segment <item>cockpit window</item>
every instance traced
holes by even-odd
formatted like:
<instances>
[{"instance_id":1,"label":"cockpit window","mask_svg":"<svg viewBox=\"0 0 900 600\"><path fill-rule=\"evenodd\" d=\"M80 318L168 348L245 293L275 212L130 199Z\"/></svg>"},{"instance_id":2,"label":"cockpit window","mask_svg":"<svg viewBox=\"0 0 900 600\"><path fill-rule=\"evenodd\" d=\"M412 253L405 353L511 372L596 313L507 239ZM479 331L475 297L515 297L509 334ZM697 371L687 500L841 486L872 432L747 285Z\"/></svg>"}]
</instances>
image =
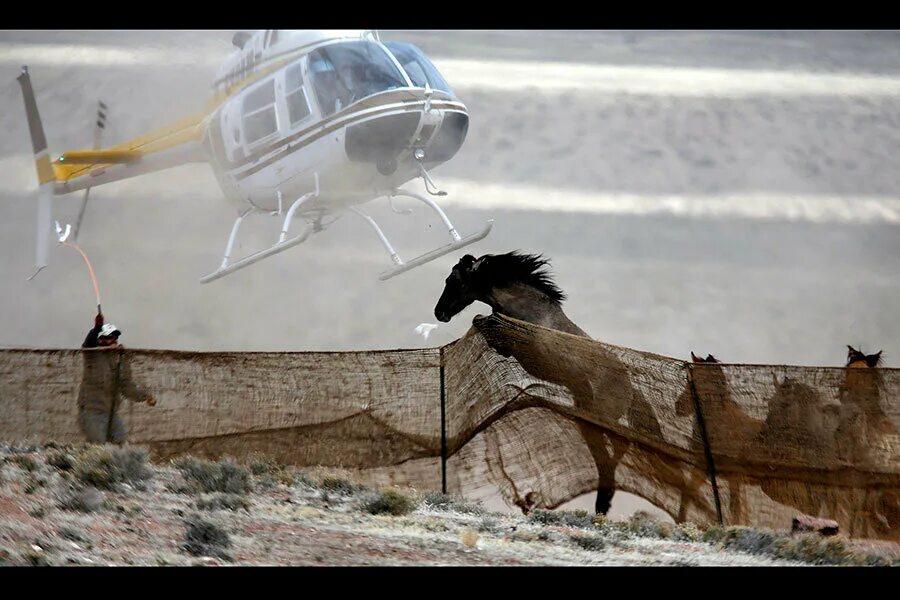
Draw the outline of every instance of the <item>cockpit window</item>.
<instances>
[{"instance_id":1,"label":"cockpit window","mask_svg":"<svg viewBox=\"0 0 900 600\"><path fill-rule=\"evenodd\" d=\"M415 46L406 42L389 41L383 43L398 60L416 87L425 87L426 80L432 89L443 91L453 95L451 88L430 60Z\"/></svg>"},{"instance_id":2,"label":"cockpit window","mask_svg":"<svg viewBox=\"0 0 900 600\"><path fill-rule=\"evenodd\" d=\"M402 74L384 51L378 44L367 41L353 41L332 44L313 51L309 57L309 69L318 100L324 116L330 115L363 98L388 90L407 86Z\"/></svg>"}]
</instances>

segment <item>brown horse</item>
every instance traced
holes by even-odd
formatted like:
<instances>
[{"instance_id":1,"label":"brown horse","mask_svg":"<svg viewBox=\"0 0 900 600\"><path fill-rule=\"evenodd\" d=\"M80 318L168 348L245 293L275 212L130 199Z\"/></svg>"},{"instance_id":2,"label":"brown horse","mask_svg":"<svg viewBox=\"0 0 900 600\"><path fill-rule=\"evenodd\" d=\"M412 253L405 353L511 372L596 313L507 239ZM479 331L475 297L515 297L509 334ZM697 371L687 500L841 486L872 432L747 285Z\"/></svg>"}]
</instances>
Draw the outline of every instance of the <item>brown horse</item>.
<instances>
[{"instance_id":1,"label":"brown horse","mask_svg":"<svg viewBox=\"0 0 900 600\"><path fill-rule=\"evenodd\" d=\"M495 313L586 338L590 337L566 316L561 305L566 296L554 283L545 268L549 261L540 256L511 252L506 254L486 255L476 258L470 254L462 257L445 280L445 288L433 312L439 321L446 322L474 302L478 300L489 305ZM621 456L621 450L608 457L601 450L606 444L590 442L601 480L595 505L596 513L607 514L615 491L610 485L613 479L612 466ZM599 433L586 424L578 424L586 440L595 440Z\"/></svg>"}]
</instances>

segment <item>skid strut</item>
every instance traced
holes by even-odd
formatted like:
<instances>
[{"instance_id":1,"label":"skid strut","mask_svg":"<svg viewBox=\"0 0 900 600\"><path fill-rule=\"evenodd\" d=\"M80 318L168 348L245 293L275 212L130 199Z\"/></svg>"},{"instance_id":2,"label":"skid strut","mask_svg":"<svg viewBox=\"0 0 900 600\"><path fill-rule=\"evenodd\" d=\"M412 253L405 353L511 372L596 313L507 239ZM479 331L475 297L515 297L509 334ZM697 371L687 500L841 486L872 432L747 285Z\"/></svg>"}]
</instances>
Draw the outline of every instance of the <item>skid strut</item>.
<instances>
[{"instance_id":1,"label":"skid strut","mask_svg":"<svg viewBox=\"0 0 900 600\"><path fill-rule=\"evenodd\" d=\"M305 241L316 229L313 225L308 224L302 233L289 239L287 237L291 222L297 209L310 200L318 196L319 192L318 175L315 174L315 190L302 196L293 202L286 214L277 241L269 248L252 254L233 263L229 263L232 248L242 221L253 209L249 209L238 216L232 228L223 258L219 268L215 271L201 278L200 283L208 283L261 260L265 258L282 252ZM279 215L281 207L281 197L279 192Z\"/></svg>"},{"instance_id":2,"label":"skid strut","mask_svg":"<svg viewBox=\"0 0 900 600\"><path fill-rule=\"evenodd\" d=\"M402 260L394 249L381 229L371 217L354 208L352 210L367 221L376 233L396 266L380 274L379 279L383 281L478 241L486 237L491 231L493 224L493 220L489 220L481 231L462 238L444 211L431 199L416 193L405 190L398 189L391 195L390 199L399 196L409 197L421 201L436 212L446 227L451 239L450 243L407 261ZM391 204L392 209L397 212Z\"/></svg>"}]
</instances>

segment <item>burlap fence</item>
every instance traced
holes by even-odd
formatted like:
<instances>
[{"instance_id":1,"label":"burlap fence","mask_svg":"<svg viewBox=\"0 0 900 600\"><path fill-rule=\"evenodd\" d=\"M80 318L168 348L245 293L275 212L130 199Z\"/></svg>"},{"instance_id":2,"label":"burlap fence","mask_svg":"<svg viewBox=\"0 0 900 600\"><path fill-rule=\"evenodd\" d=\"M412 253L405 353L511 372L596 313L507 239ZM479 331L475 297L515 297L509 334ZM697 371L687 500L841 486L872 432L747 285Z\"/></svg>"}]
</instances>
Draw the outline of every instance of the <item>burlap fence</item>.
<instances>
[{"instance_id":1,"label":"burlap fence","mask_svg":"<svg viewBox=\"0 0 900 600\"><path fill-rule=\"evenodd\" d=\"M272 353L202 353L131 349L117 354L113 392L95 390L91 350L0 350L0 441L15 442L84 442L84 413L105 411L121 419L129 443L145 445L158 460L188 453L204 457L267 455L288 464L343 467L374 484L409 484L421 489L441 489L476 497L498 488L507 501L524 508L552 508L602 485L642 496L680 520L786 528L797 513L834 518L850 536L900 541L900 370L692 363L586 339L507 318L477 318L466 336L442 348L388 351ZM127 399L155 398L156 406Z\"/></svg>"}]
</instances>

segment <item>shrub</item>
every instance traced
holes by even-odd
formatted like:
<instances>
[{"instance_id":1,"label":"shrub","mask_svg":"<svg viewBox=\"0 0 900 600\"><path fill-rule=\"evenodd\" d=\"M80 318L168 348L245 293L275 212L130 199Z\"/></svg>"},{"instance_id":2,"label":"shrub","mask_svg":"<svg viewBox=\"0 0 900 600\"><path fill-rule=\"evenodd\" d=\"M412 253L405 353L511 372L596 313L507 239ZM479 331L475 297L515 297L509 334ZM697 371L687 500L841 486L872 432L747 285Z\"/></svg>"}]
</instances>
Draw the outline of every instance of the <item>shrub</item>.
<instances>
[{"instance_id":1,"label":"shrub","mask_svg":"<svg viewBox=\"0 0 900 600\"><path fill-rule=\"evenodd\" d=\"M293 478L292 485L300 485L309 488L313 489L317 488L317 484L313 478L307 473L303 472L297 472Z\"/></svg>"},{"instance_id":2,"label":"shrub","mask_svg":"<svg viewBox=\"0 0 900 600\"><path fill-rule=\"evenodd\" d=\"M824 537L816 533L801 534L795 537L760 528L735 526L725 528L714 526L707 529L703 536L703 541L731 550L818 565L885 565L892 564L893 560L878 554L862 551L858 552L848 545L844 538L836 536Z\"/></svg>"},{"instance_id":3,"label":"shrub","mask_svg":"<svg viewBox=\"0 0 900 600\"><path fill-rule=\"evenodd\" d=\"M770 530L747 527L729 527L724 533L720 542L727 548L756 555L778 555L779 536Z\"/></svg>"},{"instance_id":4,"label":"shrub","mask_svg":"<svg viewBox=\"0 0 900 600\"><path fill-rule=\"evenodd\" d=\"M230 560L231 558L227 551L231 544L228 533L217 525L198 516L193 516L186 523L185 543L183 547L187 553L196 556L214 556Z\"/></svg>"},{"instance_id":5,"label":"shrub","mask_svg":"<svg viewBox=\"0 0 900 600\"><path fill-rule=\"evenodd\" d=\"M837 536L823 537L814 533L801 535L796 538L783 538L775 544L775 555L781 558L819 565L831 565L852 564L852 552L847 548L843 539Z\"/></svg>"},{"instance_id":6,"label":"shrub","mask_svg":"<svg viewBox=\"0 0 900 600\"><path fill-rule=\"evenodd\" d=\"M243 495L237 494L221 493L217 493L212 495L201 497L196 504L199 510L214 510L225 509L235 511L243 509L249 511L250 505L247 499Z\"/></svg>"},{"instance_id":7,"label":"shrub","mask_svg":"<svg viewBox=\"0 0 900 600\"><path fill-rule=\"evenodd\" d=\"M583 510L571 511L562 511L538 509L534 509L528 516L528 521L534 523L543 525L585 528L591 528L594 524L594 516Z\"/></svg>"},{"instance_id":8,"label":"shrub","mask_svg":"<svg viewBox=\"0 0 900 600\"><path fill-rule=\"evenodd\" d=\"M88 541L81 532L70 526L64 525L60 526L57 532L60 537L67 540L77 542L84 542Z\"/></svg>"},{"instance_id":9,"label":"shrub","mask_svg":"<svg viewBox=\"0 0 900 600\"><path fill-rule=\"evenodd\" d=\"M210 493L219 492L229 494L245 494L252 491L252 482L249 472L232 461L227 459L217 462L213 462L192 457L184 457L175 461L174 465L181 473L189 487L189 491Z\"/></svg>"},{"instance_id":10,"label":"shrub","mask_svg":"<svg viewBox=\"0 0 900 600\"><path fill-rule=\"evenodd\" d=\"M40 468L40 464L31 455L25 454L18 454L6 459L10 463L14 464L23 470L30 473L37 472Z\"/></svg>"},{"instance_id":11,"label":"shrub","mask_svg":"<svg viewBox=\"0 0 900 600\"><path fill-rule=\"evenodd\" d=\"M487 511L480 503L470 502L461 497L446 494L436 491L430 491L422 498L425 505L433 509L437 510L476 515L484 515Z\"/></svg>"},{"instance_id":12,"label":"shrub","mask_svg":"<svg viewBox=\"0 0 900 600\"><path fill-rule=\"evenodd\" d=\"M283 470L282 466L278 464L275 460L269 457L261 457L257 456L250 460L248 466L251 473L255 476L274 475Z\"/></svg>"},{"instance_id":13,"label":"shrub","mask_svg":"<svg viewBox=\"0 0 900 600\"><path fill-rule=\"evenodd\" d=\"M46 463L51 466L61 471L67 472L73 470L75 466L75 458L70 454L62 450L51 450L46 457Z\"/></svg>"},{"instance_id":14,"label":"shrub","mask_svg":"<svg viewBox=\"0 0 900 600\"><path fill-rule=\"evenodd\" d=\"M590 551L602 551L607 547L608 543L602 536L591 534L577 534L569 536L570 540L583 549Z\"/></svg>"},{"instance_id":15,"label":"shrub","mask_svg":"<svg viewBox=\"0 0 900 600\"><path fill-rule=\"evenodd\" d=\"M627 528L633 534L639 537L646 537L664 539L671 539L674 535L675 527L671 524L660 520L651 514L645 511L637 511L631 516L627 522Z\"/></svg>"},{"instance_id":16,"label":"shrub","mask_svg":"<svg viewBox=\"0 0 900 600\"><path fill-rule=\"evenodd\" d=\"M117 484L128 483L140 489L144 488L144 482L153 477L153 472L147 463L147 451L139 448L111 448L107 446L91 446L75 457L74 471L75 477L85 483L100 489L115 489Z\"/></svg>"},{"instance_id":17,"label":"shrub","mask_svg":"<svg viewBox=\"0 0 900 600\"><path fill-rule=\"evenodd\" d=\"M478 522L477 531L481 533L487 533L496 534L500 532L502 527L501 523L498 519L491 517L484 517Z\"/></svg>"},{"instance_id":18,"label":"shrub","mask_svg":"<svg viewBox=\"0 0 900 600\"><path fill-rule=\"evenodd\" d=\"M358 484L347 478L339 476L325 476L320 480L319 487L323 490L339 494L349 496L366 489L368 489Z\"/></svg>"},{"instance_id":19,"label":"shrub","mask_svg":"<svg viewBox=\"0 0 900 600\"><path fill-rule=\"evenodd\" d=\"M703 533L697 525L691 522L685 522L676 525L674 532L673 539L680 541L697 542L701 540L703 536Z\"/></svg>"},{"instance_id":20,"label":"shrub","mask_svg":"<svg viewBox=\"0 0 900 600\"><path fill-rule=\"evenodd\" d=\"M364 503L363 507L365 511L373 515L384 514L389 514L395 516L399 516L407 514L415 510L416 504L409 496L397 490L390 489L373 493Z\"/></svg>"},{"instance_id":21,"label":"shrub","mask_svg":"<svg viewBox=\"0 0 900 600\"><path fill-rule=\"evenodd\" d=\"M87 513L93 512L101 508L104 502L104 498L103 493L92 487L75 487L68 490L59 498L58 506L62 509Z\"/></svg>"}]
</instances>

